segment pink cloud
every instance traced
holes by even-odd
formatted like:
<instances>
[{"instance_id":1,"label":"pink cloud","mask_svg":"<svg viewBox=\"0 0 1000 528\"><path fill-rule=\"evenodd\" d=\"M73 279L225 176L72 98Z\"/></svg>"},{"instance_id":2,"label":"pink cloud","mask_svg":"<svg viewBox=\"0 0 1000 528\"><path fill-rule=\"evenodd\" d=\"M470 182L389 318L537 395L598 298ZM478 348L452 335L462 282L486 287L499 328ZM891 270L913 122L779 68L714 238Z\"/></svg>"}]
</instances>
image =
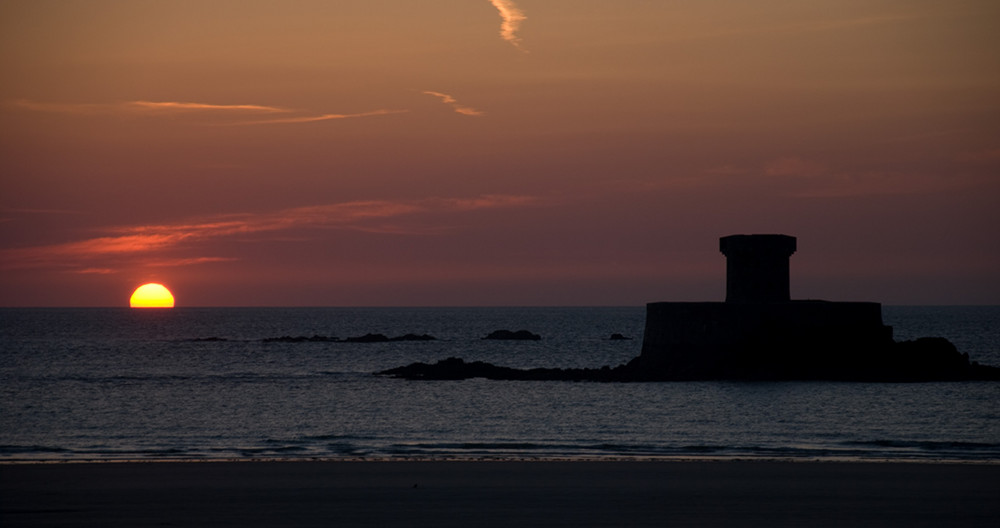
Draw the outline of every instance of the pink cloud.
<instances>
[{"instance_id":1,"label":"pink cloud","mask_svg":"<svg viewBox=\"0 0 1000 528\"><path fill-rule=\"evenodd\" d=\"M108 229L107 235L59 244L0 250L0 269L53 268L75 269L79 273L111 273L114 269L103 263L109 259L146 258L169 251L179 250L192 251L198 243L232 236L279 232L300 228L331 228L404 235L441 233L442 227L411 228L392 220L411 215L456 214L485 209L523 207L536 203L537 199L529 196L485 195L471 198L431 198L413 201L372 200L299 207L266 213L227 215L190 222L127 226ZM144 264L169 267L194 265L232 260L227 258L211 256L161 258Z\"/></svg>"}]
</instances>

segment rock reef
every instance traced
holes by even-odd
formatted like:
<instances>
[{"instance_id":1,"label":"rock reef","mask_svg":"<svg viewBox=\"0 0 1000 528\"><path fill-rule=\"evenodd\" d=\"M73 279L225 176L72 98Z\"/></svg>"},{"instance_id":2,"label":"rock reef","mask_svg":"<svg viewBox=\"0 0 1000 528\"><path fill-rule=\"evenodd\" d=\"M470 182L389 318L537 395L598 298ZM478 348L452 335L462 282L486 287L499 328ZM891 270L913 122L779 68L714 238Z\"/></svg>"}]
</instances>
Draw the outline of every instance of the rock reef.
<instances>
[{"instance_id":1,"label":"rock reef","mask_svg":"<svg viewBox=\"0 0 1000 528\"><path fill-rule=\"evenodd\" d=\"M541 336L526 330L511 331L509 330L497 330L492 332L483 338L485 340L541 340Z\"/></svg>"}]
</instances>

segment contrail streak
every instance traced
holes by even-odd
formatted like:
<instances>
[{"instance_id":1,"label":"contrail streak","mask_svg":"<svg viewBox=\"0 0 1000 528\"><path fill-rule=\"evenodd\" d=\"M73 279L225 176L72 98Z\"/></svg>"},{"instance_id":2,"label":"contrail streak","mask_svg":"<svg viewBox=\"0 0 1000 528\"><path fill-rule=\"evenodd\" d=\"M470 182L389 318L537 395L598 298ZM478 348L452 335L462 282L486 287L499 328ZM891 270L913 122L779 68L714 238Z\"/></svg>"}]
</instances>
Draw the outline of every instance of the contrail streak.
<instances>
[{"instance_id":1,"label":"contrail streak","mask_svg":"<svg viewBox=\"0 0 1000 528\"><path fill-rule=\"evenodd\" d=\"M455 112L464 115L476 117L485 115L485 112L478 110L474 108L458 104L457 100L451 95L444 93L432 91L424 91L421 93L440 98L444 104L451 105Z\"/></svg>"},{"instance_id":2,"label":"contrail streak","mask_svg":"<svg viewBox=\"0 0 1000 528\"><path fill-rule=\"evenodd\" d=\"M521 10L510 0L491 0L491 4L499 11L503 21L501 25L500 37L509 42L519 50L526 52L520 45L521 39L517 35L521 22L527 18Z\"/></svg>"},{"instance_id":3,"label":"contrail streak","mask_svg":"<svg viewBox=\"0 0 1000 528\"><path fill-rule=\"evenodd\" d=\"M431 91L423 91L424 94L433 96L441 98L443 103L448 104L453 104L457 102L455 98L451 95L439 92Z\"/></svg>"}]
</instances>

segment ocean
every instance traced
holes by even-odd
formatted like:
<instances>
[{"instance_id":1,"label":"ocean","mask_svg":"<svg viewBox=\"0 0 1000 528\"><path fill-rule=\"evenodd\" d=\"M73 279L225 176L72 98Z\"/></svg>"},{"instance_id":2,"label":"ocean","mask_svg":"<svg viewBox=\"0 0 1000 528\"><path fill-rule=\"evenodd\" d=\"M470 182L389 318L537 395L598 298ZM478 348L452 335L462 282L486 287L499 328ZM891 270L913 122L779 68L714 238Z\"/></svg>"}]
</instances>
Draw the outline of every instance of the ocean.
<instances>
[{"instance_id":1,"label":"ocean","mask_svg":"<svg viewBox=\"0 0 1000 528\"><path fill-rule=\"evenodd\" d=\"M483 308L177 308L169 310L131 310L127 308L0 308L0 461L287 459L566 459L771 458L801 460L887 460L1000 462L1000 383L693 382L623 383L528 381L411 381L375 376L374 372L419 361L432 362L453 356L513 367L596 367L621 364L640 354L645 307ZM1000 307L885 307L882 315L899 340L927 336L944 336L979 363L1000 365ZM434 340L363 343L342 340L371 333L431 335ZM494 341L481 338L497 329L528 330L542 336L539 341ZM612 341L613 332L633 339Z\"/></svg>"}]
</instances>

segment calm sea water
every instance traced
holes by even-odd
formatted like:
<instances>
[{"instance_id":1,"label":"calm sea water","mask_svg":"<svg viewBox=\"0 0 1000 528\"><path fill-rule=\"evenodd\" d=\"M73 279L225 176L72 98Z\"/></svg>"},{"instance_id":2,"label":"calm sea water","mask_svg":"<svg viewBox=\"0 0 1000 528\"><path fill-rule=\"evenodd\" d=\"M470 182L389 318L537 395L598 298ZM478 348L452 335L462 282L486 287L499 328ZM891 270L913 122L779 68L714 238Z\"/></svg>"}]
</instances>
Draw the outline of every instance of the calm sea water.
<instances>
[{"instance_id":1,"label":"calm sea water","mask_svg":"<svg viewBox=\"0 0 1000 528\"><path fill-rule=\"evenodd\" d=\"M171 310L89 309L0 309L0 460L429 457L485 458L582 457L768 457L816 459L914 459L1000 461L1000 382L893 384L813 382L689 382L608 384L579 382L411 381L374 377L372 372L418 361L434 361L452 356L516 367L592 367L621 364L640 353L645 308L179 308ZM1000 307L884 307L884 318L900 339L943 335L981 363L1000 365ZM368 333L434 335L437 341L392 343L264 342L266 338L315 335L344 338ZM496 329L527 329L544 336L540 342L486 342L480 338ZM608 340L613 332L635 337L629 341Z\"/></svg>"}]
</instances>

